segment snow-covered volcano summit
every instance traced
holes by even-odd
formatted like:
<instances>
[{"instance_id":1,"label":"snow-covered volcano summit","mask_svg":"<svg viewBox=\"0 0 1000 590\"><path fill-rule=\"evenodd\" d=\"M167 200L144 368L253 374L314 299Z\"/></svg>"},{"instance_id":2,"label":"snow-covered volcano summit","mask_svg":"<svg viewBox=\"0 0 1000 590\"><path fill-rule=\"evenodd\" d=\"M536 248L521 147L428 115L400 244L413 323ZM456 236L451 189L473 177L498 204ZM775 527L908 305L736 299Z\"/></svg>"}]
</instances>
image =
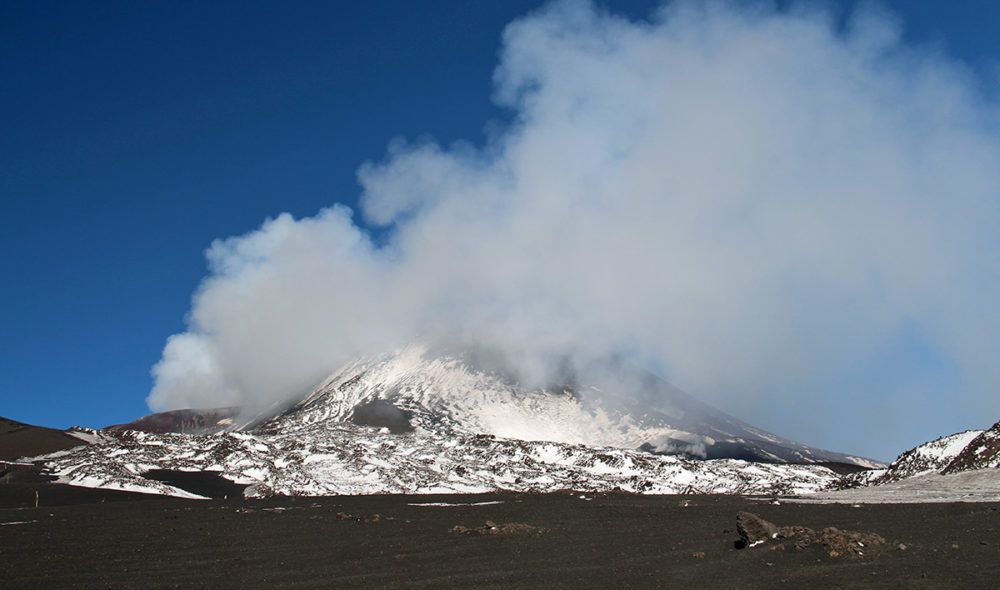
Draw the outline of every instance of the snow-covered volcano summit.
<instances>
[{"instance_id":1,"label":"snow-covered volcano summit","mask_svg":"<svg viewBox=\"0 0 1000 590\"><path fill-rule=\"evenodd\" d=\"M486 434L512 439L634 449L699 458L734 458L758 461L800 463L837 462L873 467L869 460L807 447L753 427L699 401L656 376L619 359L594 364L585 371L575 371L549 387L525 387L484 353L444 353L417 344L391 353L356 360L337 370L302 400L274 417L267 412L241 424L241 430L287 434L305 426L333 422L385 427L395 432L417 429L442 435L457 434L469 435Z\"/></svg>"}]
</instances>

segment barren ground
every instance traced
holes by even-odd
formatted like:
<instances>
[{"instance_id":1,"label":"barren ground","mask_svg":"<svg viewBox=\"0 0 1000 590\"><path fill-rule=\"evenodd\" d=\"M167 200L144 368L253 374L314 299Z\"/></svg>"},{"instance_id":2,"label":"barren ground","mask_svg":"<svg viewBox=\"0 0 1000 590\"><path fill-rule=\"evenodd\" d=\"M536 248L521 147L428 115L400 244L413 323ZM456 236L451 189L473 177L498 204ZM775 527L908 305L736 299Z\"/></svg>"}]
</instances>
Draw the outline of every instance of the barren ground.
<instances>
[{"instance_id":1,"label":"barren ground","mask_svg":"<svg viewBox=\"0 0 1000 590\"><path fill-rule=\"evenodd\" d=\"M384 496L192 501L69 488L52 484L13 483L0 486L0 578L5 588L335 587L436 588L640 588L665 587L748 588L797 587L801 588L894 587L904 588L995 587L1000 575L1000 503L869 505L767 503L738 497L605 495L582 500L578 494L446 496ZM859 559L833 558L822 548L773 550L773 543L736 551L735 517L738 510L750 510L780 525L829 526L881 534L890 544ZM520 522L531 527L511 527L509 535L456 534L450 530L457 525L480 530L488 519L502 526ZM40 489L41 508L34 509L34 489ZM462 504L457 506L418 506L429 503Z\"/></svg>"}]
</instances>

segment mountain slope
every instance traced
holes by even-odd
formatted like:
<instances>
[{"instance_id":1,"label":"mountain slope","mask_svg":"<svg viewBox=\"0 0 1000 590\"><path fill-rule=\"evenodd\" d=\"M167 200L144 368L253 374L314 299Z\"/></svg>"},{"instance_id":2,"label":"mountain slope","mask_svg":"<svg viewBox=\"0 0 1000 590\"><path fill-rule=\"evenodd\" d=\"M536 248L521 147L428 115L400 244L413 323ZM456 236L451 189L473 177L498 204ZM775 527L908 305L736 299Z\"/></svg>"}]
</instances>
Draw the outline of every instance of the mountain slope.
<instances>
[{"instance_id":1,"label":"mountain slope","mask_svg":"<svg viewBox=\"0 0 1000 590\"><path fill-rule=\"evenodd\" d=\"M529 388L475 354L443 354L417 345L393 353L353 361L331 375L304 399L278 415L261 414L241 424L240 430L283 433L305 426L329 422L353 422L360 425L385 426L400 432L412 428L435 433L489 434L505 438L636 449L695 458L734 458L765 462L813 463L832 462L877 467L878 462L808 447L751 426L689 396L654 375L616 359L590 367L585 375L573 374L554 386Z\"/></svg>"},{"instance_id":2,"label":"mountain slope","mask_svg":"<svg viewBox=\"0 0 1000 590\"><path fill-rule=\"evenodd\" d=\"M71 448L85 443L85 441L64 431L31 425L0 417L0 460L7 461L15 460L24 457L29 457Z\"/></svg>"},{"instance_id":3,"label":"mountain slope","mask_svg":"<svg viewBox=\"0 0 1000 590\"><path fill-rule=\"evenodd\" d=\"M143 417L128 423L109 426L105 430L130 430L155 433L213 434L224 431L232 427L234 419L240 411L236 408L218 408L204 410L186 409L155 413Z\"/></svg>"},{"instance_id":4,"label":"mountain slope","mask_svg":"<svg viewBox=\"0 0 1000 590\"><path fill-rule=\"evenodd\" d=\"M987 430L970 430L942 437L917 446L899 455L888 467L855 474L845 477L840 486L844 488L879 486L930 475L948 475L968 471L987 469L1000 466L1000 422Z\"/></svg>"},{"instance_id":5,"label":"mountain slope","mask_svg":"<svg viewBox=\"0 0 1000 590\"><path fill-rule=\"evenodd\" d=\"M802 501L817 502L859 503L996 502L1000 500L1000 422L985 430L970 430L939 438L904 452L886 468L848 475L833 485L832 489L811 495Z\"/></svg>"},{"instance_id":6,"label":"mountain slope","mask_svg":"<svg viewBox=\"0 0 1000 590\"><path fill-rule=\"evenodd\" d=\"M982 432L967 444L942 471L944 475L967 471L1000 467L1000 421L990 428Z\"/></svg>"}]
</instances>

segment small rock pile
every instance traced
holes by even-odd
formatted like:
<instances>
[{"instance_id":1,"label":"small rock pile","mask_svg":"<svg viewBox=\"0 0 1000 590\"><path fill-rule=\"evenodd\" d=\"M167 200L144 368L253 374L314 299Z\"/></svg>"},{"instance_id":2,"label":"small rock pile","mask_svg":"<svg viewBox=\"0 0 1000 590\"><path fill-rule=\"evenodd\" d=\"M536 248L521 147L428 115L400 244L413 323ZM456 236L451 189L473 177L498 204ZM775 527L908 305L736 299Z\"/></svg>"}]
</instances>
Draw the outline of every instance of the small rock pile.
<instances>
[{"instance_id":1,"label":"small rock pile","mask_svg":"<svg viewBox=\"0 0 1000 590\"><path fill-rule=\"evenodd\" d=\"M742 511L737 514L737 531L741 538L736 543L737 548L751 548L770 542L772 550L778 549L783 550L790 547L795 550L802 550L812 547L822 547L832 557L862 558L873 550L886 544L886 539L875 533L871 533L841 530L833 527L828 527L818 531L804 526L793 526L779 527L753 513Z\"/></svg>"},{"instance_id":2,"label":"small rock pile","mask_svg":"<svg viewBox=\"0 0 1000 590\"><path fill-rule=\"evenodd\" d=\"M384 519L378 514L361 515L357 516L338 511L335 515L336 520L351 520L362 523L376 523L380 522ZM384 520L395 520L390 517Z\"/></svg>"},{"instance_id":3,"label":"small rock pile","mask_svg":"<svg viewBox=\"0 0 1000 590\"><path fill-rule=\"evenodd\" d=\"M455 534L472 535L486 535L509 536L515 535L538 534L544 531L544 529L523 523L514 523L498 524L492 521L486 520L483 526L470 528L460 525L454 527L449 531Z\"/></svg>"}]
</instances>

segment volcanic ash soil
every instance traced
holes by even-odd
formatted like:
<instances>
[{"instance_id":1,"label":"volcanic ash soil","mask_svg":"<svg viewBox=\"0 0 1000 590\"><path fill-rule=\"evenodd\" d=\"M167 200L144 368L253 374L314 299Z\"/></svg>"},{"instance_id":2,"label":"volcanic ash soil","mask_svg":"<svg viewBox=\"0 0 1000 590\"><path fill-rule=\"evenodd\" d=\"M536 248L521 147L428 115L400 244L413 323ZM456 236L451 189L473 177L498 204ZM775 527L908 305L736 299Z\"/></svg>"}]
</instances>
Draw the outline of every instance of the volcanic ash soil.
<instances>
[{"instance_id":1,"label":"volcanic ash soil","mask_svg":"<svg viewBox=\"0 0 1000 590\"><path fill-rule=\"evenodd\" d=\"M1000 505L983 503L907 505L779 504L736 497L548 494L495 494L471 496L377 496L204 500L165 499L132 494L115 499L54 484L9 484L0 486L0 576L4 588L112 587L117 588L377 587L386 588L643 588L666 587L721 588L849 588L853 587L992 588L1000 577ZM40 486L40 508L34 508L34 490Z\"/></svg>"}]
</instances>

